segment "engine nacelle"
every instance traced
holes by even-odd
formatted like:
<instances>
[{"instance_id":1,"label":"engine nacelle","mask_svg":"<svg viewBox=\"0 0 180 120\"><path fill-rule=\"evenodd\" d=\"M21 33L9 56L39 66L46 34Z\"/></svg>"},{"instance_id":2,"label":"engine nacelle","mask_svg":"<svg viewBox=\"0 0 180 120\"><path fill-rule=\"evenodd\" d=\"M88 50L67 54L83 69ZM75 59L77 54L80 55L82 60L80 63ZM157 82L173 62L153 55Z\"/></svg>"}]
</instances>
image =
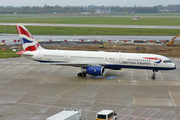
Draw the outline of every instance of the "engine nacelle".
<instances>
[{"instance_id":1,"label":"engine nacelle","mask_svg":"<svg viewBox=\"0 0 180 120\"><path fill-rule=\"evenodd\" d=\"M101 66L90 66L86 68L84 72L88 73L86 74L95 75L102 75L104 72L105 68Z\"/></svg>"}]
</instances>

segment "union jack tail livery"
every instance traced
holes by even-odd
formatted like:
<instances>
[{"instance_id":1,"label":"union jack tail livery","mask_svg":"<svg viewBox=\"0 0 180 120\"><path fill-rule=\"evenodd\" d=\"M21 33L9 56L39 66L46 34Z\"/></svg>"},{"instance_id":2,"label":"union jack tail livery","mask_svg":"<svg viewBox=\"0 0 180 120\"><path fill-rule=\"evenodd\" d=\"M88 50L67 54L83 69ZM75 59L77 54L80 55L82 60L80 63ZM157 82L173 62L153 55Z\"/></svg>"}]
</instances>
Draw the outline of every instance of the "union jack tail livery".
<instances>
[{"instance_id":1,"label":"union jack tail livery","mask_svg":"<svg viewBox=\"0 0 180 120\"><path fill-rule=\"evenodd\" d=\"M33 37L27 29L22 25L16 25L17 30L22 44L24 51L24 52L29 51L34 51L43 49L40 45Z\"/></svg>"}]
</instances>

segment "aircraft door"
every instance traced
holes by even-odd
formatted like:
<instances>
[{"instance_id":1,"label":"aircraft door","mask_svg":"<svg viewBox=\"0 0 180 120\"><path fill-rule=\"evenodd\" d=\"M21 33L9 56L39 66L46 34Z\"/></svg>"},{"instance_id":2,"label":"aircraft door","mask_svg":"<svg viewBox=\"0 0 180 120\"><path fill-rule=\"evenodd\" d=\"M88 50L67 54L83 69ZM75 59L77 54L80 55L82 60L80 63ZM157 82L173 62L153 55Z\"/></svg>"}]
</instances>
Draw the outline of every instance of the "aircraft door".
<instances>
[{"instance_id":1,"label":"aircraft door","mask_svg":"<svg viewBox=\"0 0 180 120\"><path fill-rule=\"evenodd\" d=\"M64 60L67 61L68 59L68 55L64 55Z\"/></svg>"},{"instance_id":2,"label":"aircraft door","mask_svg":"<svg viewBox=\"0 0 180 120\"><path fill-rule=\"evenodd\" d=\"M155 61L154 64L154 66L158 66L158 63L155 63L158 61Z\"/></svg>"},{"instance_id":3,"label":"aircraft door","mask_svg":"<svg viewBox=\"0 0 180 120\"><path fill-rule=\"evenodd\" d=\"M154 66L158 66L158 64L156 63L154 63Z\"/></svg>"},{"instance_id":4,"label":"aircraft door","mask_svg":"<svg viewBox=\"0 0 180 120\"><path fill-rule=\"evenodd\" d=\"M122 63L123 61L123 56L121 54L119 57L119 63Z\"/></svg>"},{"instance_id":5,"label":"aircraft door","mask_svg":"<svg viewBox=\"0 0 180 120\"><path fill-rule=\"evenodd\" d=\"M41 52L39 50L38 55L38 59L41 59Z\"/></svg>"}]
</instances>

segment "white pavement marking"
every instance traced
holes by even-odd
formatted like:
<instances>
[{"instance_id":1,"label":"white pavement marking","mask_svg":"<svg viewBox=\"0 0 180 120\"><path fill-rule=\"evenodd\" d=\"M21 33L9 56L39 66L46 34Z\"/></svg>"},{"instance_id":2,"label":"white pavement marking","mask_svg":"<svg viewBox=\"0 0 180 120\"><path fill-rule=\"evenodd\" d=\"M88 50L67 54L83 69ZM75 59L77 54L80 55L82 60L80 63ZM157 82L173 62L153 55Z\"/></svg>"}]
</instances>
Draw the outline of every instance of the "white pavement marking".
<instances>
[{"instance_id":1,"label":"white pavement marking","mask_svg":"<svg viewBox=\"0 0 180 120\"><path fill-rule=\"evenodd\" d=\"M139 107L135 109L129 113L128 114L128 115L134 112L135 111L136 111L141 108Z\"/></svg>"},{"instance_id":2,"label":"white pavement marking","mask_svg":"<svg viewBox=\"0 0 180 120\"><path fill-rule=\"evenodd\" d=\"M138 116L137 116L131 120L135 120L140 117Z\"/></svg>"},{"instance_id":3,"label":"white pavement marking","mask_svg":"<svg viewBox=\"0 0 180 120\"><path fill-rule=\"evenodd\" d=\"M124 111L128 108L129 108L129 106L125 108L118 112L117 114L119 114Z\"/></svg>"},{"instance_id":4,"label":"white pavement marking","mask_svg":"<svg viewBox=\"0 0 180 120\"><path fill-rule=\"evenodd\" d=\"M96 103L108 105L121 106L123 105L117 104L110 103L100 102L94 102Z\"/></svg>"},{"instance_id":5,"label":"white pavement marking","mask_svg":"<svg viewBox=\"0 0 180 120\"><path fill-rule=\"evenodd\" d=\"M123 117L118 120L123 120L124 118L128 116L129 115L124 115Z\"/></svg>"},{"instance_id":6,"label":"white pavement marking","mask_svg":"<svg viewBox=\"0 0 180 120\"><path fill-rule=\"evenodd\" d=\"M55 69L50 72L50 74L51 74L61 67L62 66L57 66Z\"/></svg>"},{"instance_id":7,"label":"white pavement marking","mask_svg":"<svg viewBox=\"0 0 180 120\"><path fill-rule=\"evenodd\" d=\"M176 116L171 120L176 120L177 118L177 116Z\"/></svg>"},{"instance_id":8,"label":"white pavement marking","mask_svg":"<svg viewBox=\"0 0 180 120\"><path fill-rule=\"evenodd\" d=\"M160 118L161 119L165 118L171 111L168 111L165 115Z\"/></svg>"},{"instance_id":9,"label":"white pavement marking","mask_svg":"<svg viewBox=\"0 0 180 120\"><path fill-rule=\"evenodd\" d=\"M150 117L152 117L159 112L158 109L157 111L153 113ZM148 120L149 120L149 118L145 119Z\"/></svg>"},{"instance_id":10,"label":"white pavement marking","mask_svg":"<svg viewBox=\"0 0 180 120\"><path fill-rule=\"evenodd\" d=\"M170 99L174 107L176 107L175 103L174 103L174 99L173 99L171 94L170 91L167 92L169 93ZM166 86L167 87L167 86ZM167 89L168 89L168 88Z\"/></svg>"},{"instance_id":11,"label":"white pavement marking","mask_svg":"<svg viewBox=\"0 0 180 120\"><path fill-rule=\"evenodd\" d=\"M148 77L147 70L145 70L146 80L148 80Z\"/></svg>"},{"instance_id":12,"label":"white pavement marking","mask_svg":"<svg viewBox=\"0 0 180 120\"><path fill-rule=\"evenodd\" d=\"M176 116L179 117L180 117L180 113Z\"/></svg>"},{"instance_id":13,"label":"white pavement marking","mask_svg":"<svg viewBox=\"0 0 180 120\"><path fill-rule=\"evenodd\" d=\"M148 107L145 111L138 115L139 116L143 115L143 114L149 110L149 109Z\"/></svg>"},{"instance_id":14,"label":"white pavement marking","mask_svg":"<svg viewBox=\"0 0 180 120\"><path fill-rule=\"evenodd\" d=\"M96 101L100 92L102 88L103 82L101 82L101 84L98 90L94 100L95 103L99 103L97 102ZM104 79L104 78L103 77L103 79ZM101 102L100 101L100 103L101 103ZM104 104L104 103L103 102L103 104ZM94 107L94 104L93 105Z\"/></svg>"},{"instance_id":15,"label":"white pavement marking","mask_svg":"<svg viewBox=\"0 0 180 120\"><path fill-rule=\"evenodd\" d=\"M70 69L66 69L63 73L64 76L68 71Z\"/></svg>"},{"instance_id":16,"label":"white pavement marking","mask_svg":"<svg viewBox=\"0 0 180 120\"><path fill-rule=\"evenodd\" d=\"M159 74L162 81L163 79L161 72L160 71L158 72Z\"/></svg>"},{"instance_id":17,"label":"white pavement marking","mask_svg":"<svg viewBox=\"0 0 180 120\"><path fill-rule=\"evenodd\" d=\"M3 71L8 69L13 66L11 65L7 66L3 66L6 68L0 71L2 74L3 72ZM1 68L2 68L2 67L1 66Z\"/></svg>"},{"instance_id":18,"label":"white pavement marking","mask_svg":"<svg viewBox=\"0 0 180 120\"><path fill-rule=\"evenodd\" d=\"M132 81L134 79L133 76L133 68L132 71Z\"/></svg>"},{"instance_id":19,"label":"white pavement marking","mask_svg":"<svg viewBox=\"0 0 180 120\"><path fill-rule=\"evenodd\" d=\"M173 73L173 77L174 75L178 82L179 81L180 81L178 77Z\"/></svg>"},{"instance_id":20,"label":"white pavement marking","mask_svg":"<svg viewBox=\"0 0 180 120\"><path fill-rule=\"evenodd\" d=\"M39 84L42 84L46 79L45 77Z\"/></svg>"},{"instance_id":21,"label":"white pavement marking","mask_svg":"<svg viewBox=\"0 0 180 120\"><path fill-rule=\"evenodd\" d=\"M46 96L38 95L30 94L26 94L27 93L24 94L11 92L1 91L0 92L1 93L8 93L18 95L23 95L30 96L37 97L41 97L48 98L46 97L51 98L55 98L52 96ZM59 98L61 99L68 100L76 101L80 101L75 99ZM83 102L87 102L92 103L92 101L84 100L80 100ZM1 101L0 103L2 103Z\"/></svg>"}]
</instances>

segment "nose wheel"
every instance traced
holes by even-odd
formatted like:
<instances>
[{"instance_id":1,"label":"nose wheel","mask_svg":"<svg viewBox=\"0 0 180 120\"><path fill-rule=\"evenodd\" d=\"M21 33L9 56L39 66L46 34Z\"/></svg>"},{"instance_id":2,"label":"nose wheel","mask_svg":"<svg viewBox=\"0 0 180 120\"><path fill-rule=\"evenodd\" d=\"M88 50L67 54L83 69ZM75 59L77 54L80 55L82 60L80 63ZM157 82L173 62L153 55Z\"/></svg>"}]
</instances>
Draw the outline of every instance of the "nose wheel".
<instances>
[{"instance_id":1,"label":"nose wheel","mask_svg":"<svg viewBox=\"0 0 180 120\"><path fill-rule=\"evenodd\" d=\"M151 78L153 80L155 80L156 76L156 72L158 72L158 70L153 70L153 74Z\"/></svg>"},{"instance_id":2,"label":"nose wheel","mask_svg":"<svg viewBox=\"0 0 180 120\"><path fill-rule=\"evenodd\" d=\"M155 80L155 74L154 72L151 78L153 80Z\"/></svg>"}]
</instances>

